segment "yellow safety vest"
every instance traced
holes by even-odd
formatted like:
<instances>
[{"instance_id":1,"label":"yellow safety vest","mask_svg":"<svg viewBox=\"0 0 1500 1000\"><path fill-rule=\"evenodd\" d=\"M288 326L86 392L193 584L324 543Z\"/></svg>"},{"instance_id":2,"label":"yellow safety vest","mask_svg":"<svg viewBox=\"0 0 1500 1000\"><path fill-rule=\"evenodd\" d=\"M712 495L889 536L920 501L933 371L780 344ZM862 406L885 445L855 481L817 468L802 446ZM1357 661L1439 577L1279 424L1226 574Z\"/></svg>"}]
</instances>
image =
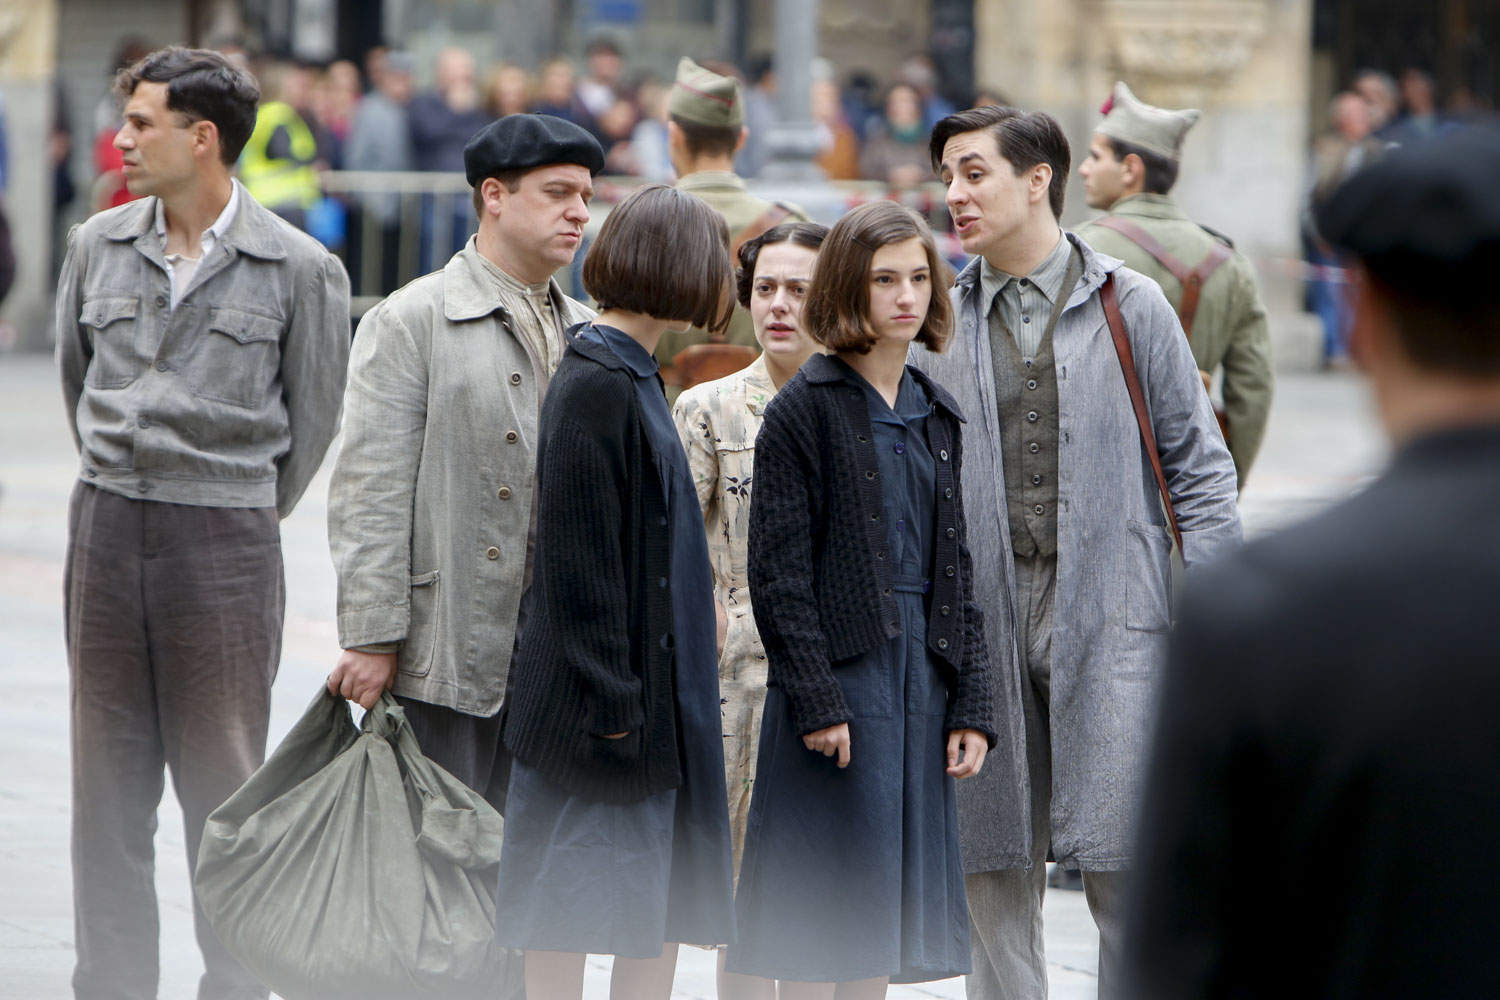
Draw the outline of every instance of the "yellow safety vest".
<instances>
[{"instance_id":1,"label":"yellow safety vest","mask_svg":"<svg viewBox=\"0 0 1500 1000\"><path fill-rule=\"evenodd\" d=\"M311 165L317 155L317 144L313 133L296 110L284 102L272 101L259 106L255 127L240 157L240 177L247 190L260 203L269 208L296 206L305 209L312 207L321 194L316 170ZM271 159L267 154L269 144L277 128L285 128L290 139L292 159Z\"/></svg>"}]
</instances>

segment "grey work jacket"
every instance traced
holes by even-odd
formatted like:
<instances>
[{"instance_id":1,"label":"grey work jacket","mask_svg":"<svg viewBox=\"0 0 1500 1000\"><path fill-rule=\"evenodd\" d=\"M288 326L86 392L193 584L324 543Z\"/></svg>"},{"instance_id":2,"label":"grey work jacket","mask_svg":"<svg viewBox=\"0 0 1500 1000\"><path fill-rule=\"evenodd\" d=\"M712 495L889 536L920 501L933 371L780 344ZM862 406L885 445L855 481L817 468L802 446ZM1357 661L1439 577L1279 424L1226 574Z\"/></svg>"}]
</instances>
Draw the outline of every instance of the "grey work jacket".
<instances>
[{"instance_id":1,"label":"grey work jacket","mask_svg":"<svg viewBox=\"0 0 1500 1000\"><path fill-rule=\"evenodd\" d=\"M1235 471L1176 315L1155 282L1092 250L1069 232L1085 266L1053 333L1058 399L1058 553L1051 669L1051 847L1059 863L1091 871L1128 868L1132 821L1149 744L1155 695L1171 621L1171 537L1098 294L1106 273L1111 271L1184 542L1185 562L1190 568L1241 542ZM982 604L994 671L995 706L1000 738L979 777L959 783L961 845L966 871L977 872L1028 867L1032 855L1030 797L1017 647L1014 563L1009 531L998 413L987 321L979 315L978 259L962 271L952 292L956 334L943 355L913 349L911 359L951 392L965 413L965 500L977 598Z\"/></svg>"},{"instance_id":2,"label":"grey work jacket","mask_svg":"<svg viewBox=\"0 0 1500 1000\"><path fill-rule=\"evenodd\" d=\"M475 715L492 715L501 703L511 658L524 576L534 484L538 425L538 385L533 363L471 242L443 268L408 285L369 310L359 325L350 362L343 435L329 490L329 539L338 579L338 633L343 648L400 641L394 693ZM591 311L563 295L554 282L551 299L565 327L593 318Z\"/></svg>"},{"instance_id":3,"label":"grey work jacket","mask_svg":"<svg viewBox=\"0 0 1500 1000\"><path fill-rule=\"evenodd\" d=\"M150 197L97 214L72 230L57 293L57 355L70 425L81 456L80 478L103 489L141 499L206 506L275 507L283 518L289 514L319 468L337 428L349 348L349 284L342 264L318 243L262 207L241 186L237 211L226 233L200 263L175 309L170 306L170 285L162 238L155 230L156 198Z\"/></svg>"}]
</instances>

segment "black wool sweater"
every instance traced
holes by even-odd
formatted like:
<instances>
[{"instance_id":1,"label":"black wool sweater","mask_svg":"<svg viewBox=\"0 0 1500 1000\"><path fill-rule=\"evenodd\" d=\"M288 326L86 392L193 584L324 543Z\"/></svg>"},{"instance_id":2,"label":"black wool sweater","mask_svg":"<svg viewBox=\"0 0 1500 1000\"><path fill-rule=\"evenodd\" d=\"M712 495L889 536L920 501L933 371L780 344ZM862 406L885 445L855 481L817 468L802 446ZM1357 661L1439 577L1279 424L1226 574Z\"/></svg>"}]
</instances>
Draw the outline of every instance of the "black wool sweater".
<instances>
[{"instance_id":1,"label":"black wool sweater","mask_svg":"<svg viewBox=\"0 0 1500 1000\"><path fill-rule=\"evenodd\" d=\"M633 802L681 784L673 686L672 613L670 591L658 583L668 577L670 548L666 499L643 422L634 375L607 347L573 337L550 383L541 414L537 471L537 537L527 617L510 672L504 741L515 757L574 795L601 801ZM606 740L604 736L628 732L624 739Z\"/></svg>"},{"instance_id":2,"label":"black wool sweater","mask_svg":"<svg viewBox=\"0 0 1500 1000\"><path fill-rule=\"evenodd\" d=\"M768 655L769 682L787 694L795 727L802 735L850 720L851 714L834 673L840 663L872 651L900 633L884 519L883 491L866 396L831 358L815 354L769 403L756 441L749 535L748 569L756 624ZM936 469L936 529L928 609L927 647L945 667L950 687L946 729L975 729L985 734L993 747L996 737L989 664L980 611L974 600L960 484L962 415L950 394L921 371L907 367L936 405L925 426Z\"/></svg>"}]
</instances>

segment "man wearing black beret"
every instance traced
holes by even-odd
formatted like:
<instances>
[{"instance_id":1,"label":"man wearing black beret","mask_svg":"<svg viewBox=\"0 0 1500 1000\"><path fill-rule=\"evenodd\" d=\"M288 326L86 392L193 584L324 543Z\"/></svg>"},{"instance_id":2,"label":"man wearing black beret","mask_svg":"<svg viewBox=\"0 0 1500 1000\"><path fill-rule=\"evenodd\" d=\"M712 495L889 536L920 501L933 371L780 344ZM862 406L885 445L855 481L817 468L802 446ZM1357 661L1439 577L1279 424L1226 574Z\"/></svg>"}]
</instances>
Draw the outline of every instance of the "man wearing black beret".
<instances>
[{"instance_id":1,"label":"man wearing black beret","mask_svg":"<svg viewBox=\"0 0 1500 1000\"><path fill-rule=\"evenodd\" d=\"M425 754L495 803L503 795L506 777L496 765L500 706L532 562L535 529L534 478L538 419L544 393L563 353L563 330L594 315L561 292L552 275L571 263L580 243L603 151L590 134L568 121L541 115L511 115L485 126L468 141L464 156L479 232L441 270L416 280L366 312L357 330L349 368L342 442L330 485L329 536L338 579L338 634L343 651L328 682L330 690L369 708L386 689L402 704Z\"/></svg>"},{"instance_id":2,"label":"man wearing black beret","mask_svg":"<svg viewBox=\"0 0 1500 1000\"><path fill-rule=\"evenodd\" d=\"M1250 545L1198 579L1186 595L1164 693L1129 941L1137 996L1159 1000L1213 997L1500 997L1500 966L1482 957L1500 934L1500 869L1486 861L1488 848L1500 842L1500 724L1500 666L1494 629L1500 584L1500 299L1491 283L1500 266L1500 135L1473 129L1394 152L1346 181L1320 211L1319 228L1357 272L1352 345L1396 454L1389 469L1358 496L1300 526ZM1461 858L1462 878L1445 877L1443 866Z\"/></svg>"}]
</instances>

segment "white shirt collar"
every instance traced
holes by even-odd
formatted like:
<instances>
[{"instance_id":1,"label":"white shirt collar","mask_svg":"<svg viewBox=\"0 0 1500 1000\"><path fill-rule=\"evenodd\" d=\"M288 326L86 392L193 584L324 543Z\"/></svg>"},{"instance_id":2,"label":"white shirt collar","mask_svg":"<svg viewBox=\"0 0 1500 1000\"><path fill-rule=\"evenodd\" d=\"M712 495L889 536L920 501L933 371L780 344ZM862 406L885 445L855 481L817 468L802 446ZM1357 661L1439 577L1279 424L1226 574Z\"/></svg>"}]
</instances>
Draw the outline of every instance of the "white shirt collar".
<instances>
[{"instance_id":1,"label":"white shirt collar","mask_svg":"<svg viewBox=\"0 0 1500 1000\"><path fill-rule=\"evenodd\" d=\"M230 196L219 216L211 226L201 234L200 242L204 255L211 251L228 230L236 215L240 196L240 183L232 178ZM157 197L155 208L156 231L165 245L166 231L166 222L162 200Z\"/></svg>"}]
</instances>

